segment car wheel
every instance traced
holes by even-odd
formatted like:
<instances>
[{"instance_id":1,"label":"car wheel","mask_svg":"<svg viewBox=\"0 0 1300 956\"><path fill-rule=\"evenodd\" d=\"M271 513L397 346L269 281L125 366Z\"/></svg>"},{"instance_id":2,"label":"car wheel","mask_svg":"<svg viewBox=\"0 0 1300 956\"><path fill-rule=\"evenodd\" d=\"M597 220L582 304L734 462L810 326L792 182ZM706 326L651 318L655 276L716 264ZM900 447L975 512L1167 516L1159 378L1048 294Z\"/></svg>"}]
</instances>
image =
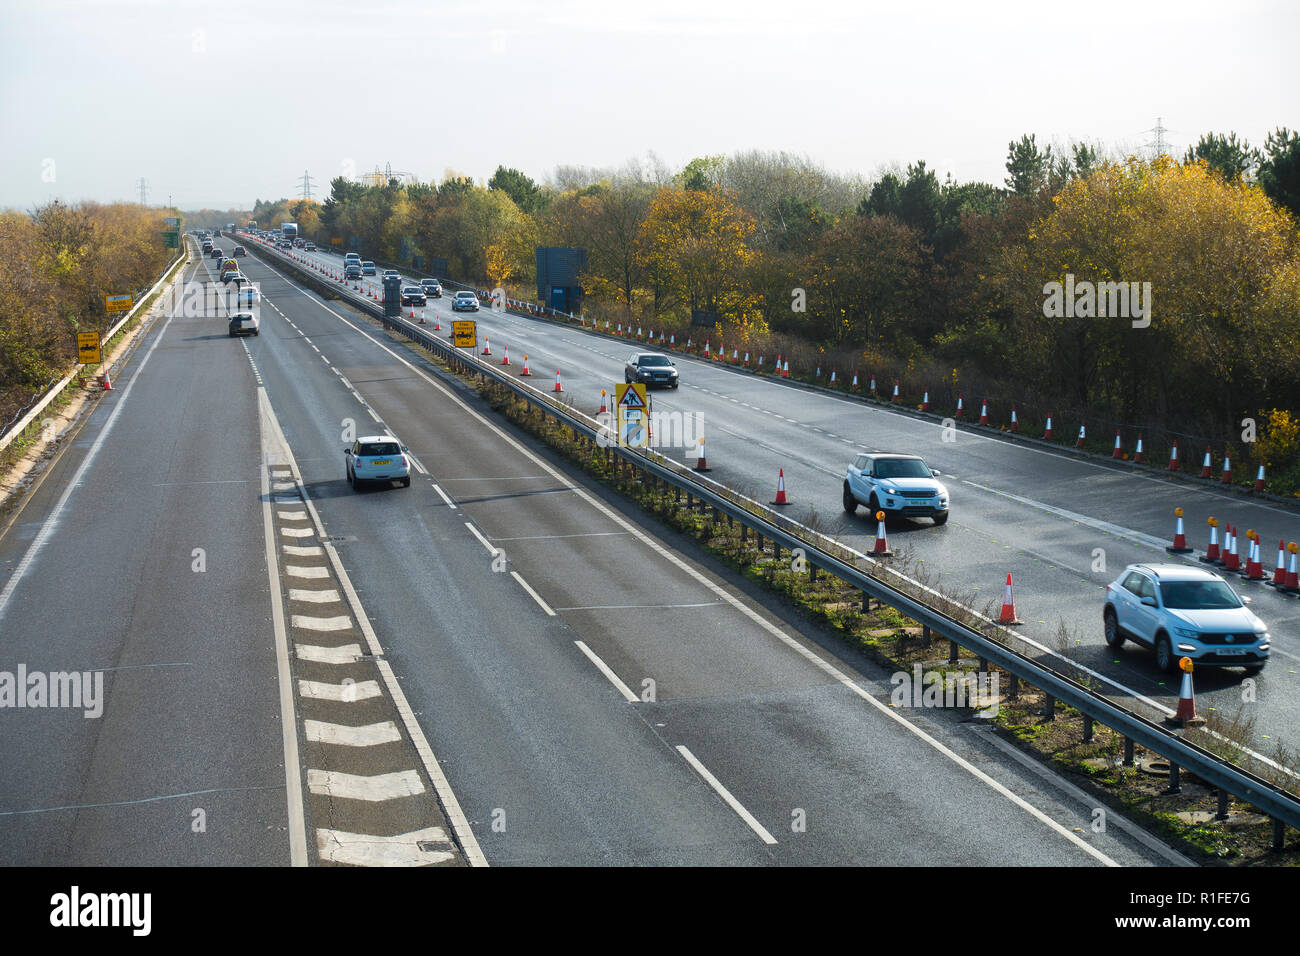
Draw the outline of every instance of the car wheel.
<instances>
[{"instance_id":1,"label":"car wheel","mask_svg":"<svg viewBox=\"0 0 1300 956\"><path fill-rule=\"evenodd\" d=\"M229 337L236 337L236 333L234 331L230 331L229 333Z\"/></svg>"},{"instance_id":2,"label":"car wheel","mask_svg":"<svg viewBox=\"0 0 1300 956\"><path fill-rule=\"evenodd\" d=\"M1118 649L1124 644L1125 637L1117 622L1117 615L1113 609L1107 608L1104 614L1104 632L1106 644L1113 649Z\"/></svg>"},{"instance_id":3,"label":"car wheel","mask_svg":"<svg viewBox=\"0 0 1300 956\"><path fill-rule=\"evenodd\" d=\"M259 336L260 334L260 330L254 330L253 334L255 335L253 336Z\"/></svg>"},{"instance_id":4,"label":"car wheel","mask_svg":"<svg viewBox=\"0 0 1300 956\"><path fill-rule=\"evenodd\" d=\"M354 481L352 470L349 466L345 471L345 477L348 484L352 485Z\"/></svg>"},{"instance_id":5,"label":"car wheel","mask_svg":"<svg viewBox=\"0 0 1300 956\"><path fill-rule=\"evenodd\" d=\"M411 479L409 475L402 479L401 480L401 487L410 487Z\"/></svg>"},{"instance_id":6,"label":"car wheel","mask_svg":"<svg viewBox=\"0 0 1300 956\"><path fill-rule=\"evenodd\" d=\"M1265 664L1251 664L1244 667L1245 674L1249 676L1255 676L1262 672Z\"/></svg>"},{"instance_id":7,"label":"car wheel","mask_svg":"<svg viewBox=\"0 0 1300 956\"><path fill-rule=\"evenodd\" d=\"M1159 670L1172 674L1177 670L1177 664L1169 638L1162 634L1157 637L1155 648L1156 663Z\"/></svg>"},{"instance_id":8,"label":"car wheel","mask_svg":"<svg viewBox=\"0 0 1300 956\"><path fill-rule=\"evenodd\" d=\"M874 519L877 512L881 511L876 495L874 493L869 497L868 508L870 513L870 517Z\"/></svg>"},{"instance_id":9,"label":"car wheel","mask_svg":"<svg viewBox=\"0 0 1300 956\"><path fill-rule=\"evenodd\" d=\"M671 387L674 389L678 388L680 383L678 382L674 382Z\"/></svg>"},{"instance_id":10,"label":"car wheel","mask_svg":"<svg viewBox=\"0 0 1300 956\"><path fill-rule=\"evenodd\" d=\"M851 490L849 484L845 482L843 488L843 508L847 514L854 515L858 507L858 503Z\"/></svg>"},{"instance_id":11,"label":"car wheel","mask_svg":"<svg viewBox=\"0 0 1300 956\"><path fill-rule=\"evenodd\" d=\"M932 516L933 520L936 525L943 525L947 523L949 516L949 512L943 512L941 513L937 513Z\"/></svg>"}]
</instances>

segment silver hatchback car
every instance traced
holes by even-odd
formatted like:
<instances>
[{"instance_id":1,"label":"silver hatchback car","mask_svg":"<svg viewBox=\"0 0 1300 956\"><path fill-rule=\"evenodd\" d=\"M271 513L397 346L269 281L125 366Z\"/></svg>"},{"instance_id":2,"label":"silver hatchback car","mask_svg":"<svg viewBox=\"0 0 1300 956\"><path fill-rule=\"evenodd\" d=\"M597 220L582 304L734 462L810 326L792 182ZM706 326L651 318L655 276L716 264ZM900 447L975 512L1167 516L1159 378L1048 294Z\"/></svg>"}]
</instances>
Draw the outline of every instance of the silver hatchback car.
<instances>
[{"instance_id":1,"label":"silver hatchback car","mask_svg":"<svg viewBox=\"0 0 1300 956\"><path fill-rule=\"evenodd\" d=\"M1107 586L1103 612L1106 644L1117 649L1128 639L1154 649L1158 668L1169 673L1177 672L1179 659L1186 656L1199 666L1243 666L1249 674L1260 672L1270 655L1270 635L1266 626L1219 575L1202 568L1171 564L1129 565L1117 579Z\"/></svg>"}]
</instances>

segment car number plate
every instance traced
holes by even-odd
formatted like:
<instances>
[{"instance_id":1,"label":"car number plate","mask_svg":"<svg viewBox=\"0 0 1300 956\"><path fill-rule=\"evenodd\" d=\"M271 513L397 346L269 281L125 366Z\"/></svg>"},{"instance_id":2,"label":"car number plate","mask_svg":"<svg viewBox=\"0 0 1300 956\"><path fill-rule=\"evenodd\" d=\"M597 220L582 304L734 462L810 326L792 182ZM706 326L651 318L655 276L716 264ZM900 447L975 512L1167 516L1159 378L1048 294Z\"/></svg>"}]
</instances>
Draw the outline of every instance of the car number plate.
<instances>
[{"instance_id":1,"label":"car number plate","mask_svg":"<svg viewBox=\"0 0 1300 956\"><path fill-rule=\"evenodd\" d=\"M375 466L386 465L392 464L390 459L377 459L371 461L371 465Z\"/></svg>"},{"instance_id":2,"label":"car number plate","mask_svg":"<svg viewBox=\"0 0 1300 956\"><path fill-rule=\"evenodd\" d=\"M1217 649L1219 654L1226 655L1244 655L1248 649L1244 647L1222 647Z\"/></svg>"}]
</instances>

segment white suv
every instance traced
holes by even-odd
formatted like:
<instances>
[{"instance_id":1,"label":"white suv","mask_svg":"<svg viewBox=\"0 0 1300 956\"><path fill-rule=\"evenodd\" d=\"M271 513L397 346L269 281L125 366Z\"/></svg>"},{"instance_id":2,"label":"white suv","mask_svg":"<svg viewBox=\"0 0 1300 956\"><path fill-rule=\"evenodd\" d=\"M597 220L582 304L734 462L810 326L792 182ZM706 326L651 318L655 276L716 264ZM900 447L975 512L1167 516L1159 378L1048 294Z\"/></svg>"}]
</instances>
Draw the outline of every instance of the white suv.
<instances>
[{"instance_id":1,"label":"white suv","mask_svg":"<svg viewBox=\"0 0 1300 956\"><path fill-rule=\"evenodd\" d=\"M859 504L866 504L871 515L883 510L888 518L893 516L914 517L931 517L938 526L947 522L949 515L949 491L937 478L941 472L929 468L919 456L865 453L857 455L847 471L843 486L843 508L849 514L854 514Z\"/></svg>"},{"instance_id":2,"label":"white suv","mask_svg":"<svg viewBox=\"0 0 1300 956\"><path fill-rule=\"evenodd\" d=\"M1107 586L1103 613L1106 643L1117 650L1127 638L1154 649L1158 668L1174 674L1179 659L1185 656L1201 666L1244 666L1248 673L1259 673L1270 656L1270 636L1265 625L1219 575L1202 568L1171 564L1129 565L1116 580Z\"/></svg>"}]
</instances>

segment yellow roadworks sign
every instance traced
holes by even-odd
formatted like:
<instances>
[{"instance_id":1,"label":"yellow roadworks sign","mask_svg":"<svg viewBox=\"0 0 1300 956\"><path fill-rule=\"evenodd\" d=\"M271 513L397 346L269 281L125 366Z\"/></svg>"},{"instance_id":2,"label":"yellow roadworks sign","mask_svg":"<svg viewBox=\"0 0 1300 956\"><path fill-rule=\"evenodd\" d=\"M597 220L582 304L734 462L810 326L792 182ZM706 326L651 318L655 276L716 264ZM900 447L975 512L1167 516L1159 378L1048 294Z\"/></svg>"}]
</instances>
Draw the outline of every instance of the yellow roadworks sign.
<instances>
[{"instance_id":1,"label":"yellow roadworks sign","mask_svg":"<svg viewBox=\"0 0 1300 956\"><path fill-rule=\"evenodd\" d=\"M476 328L476 320L453 320L453 342L456 347L462 347L475 348L477 343Z\"/></svg>"},{"instance_id":2,"label":"yellow roadworks sign","mask_svg":"<svg viewBox=\"0 0 1300 956\"><path fill-rule=\"evenodd\" d=\"M77 334L78 356L77 362L87 365L99 364L102 360L100 332L81 332Z\"/></svg>"},{"instance_id":3,"label":"yellow roadworks sign","mask_svg":"<svg viewBox=\"0 0 1300 956\"><path fill-rule=\"evenodd\" d=\"M133 294L105 295L105 305L106 311L110 313L129 311L133 308Z\"/></svg>"}]
</instances>

